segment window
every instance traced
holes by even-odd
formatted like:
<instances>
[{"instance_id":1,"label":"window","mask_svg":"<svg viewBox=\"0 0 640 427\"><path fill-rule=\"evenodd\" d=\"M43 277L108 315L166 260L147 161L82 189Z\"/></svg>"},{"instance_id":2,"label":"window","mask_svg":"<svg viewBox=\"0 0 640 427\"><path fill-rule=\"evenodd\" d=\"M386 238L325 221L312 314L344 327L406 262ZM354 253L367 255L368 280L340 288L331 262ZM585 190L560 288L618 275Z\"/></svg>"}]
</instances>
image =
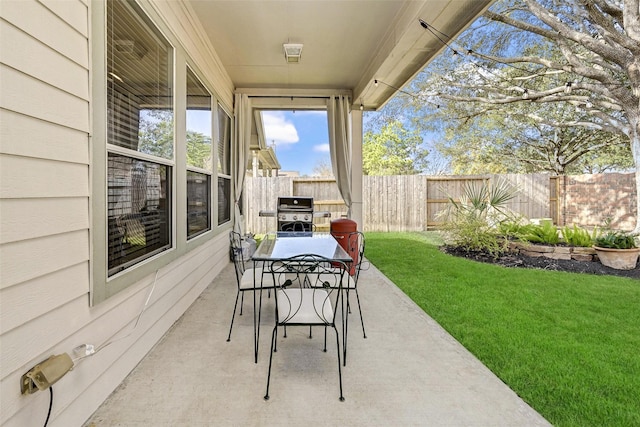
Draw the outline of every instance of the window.
<instances>
[{"instance_id":1,"label":"window","mask_svg":"<svg viewBox=\"0 0 640 427\"><path fill-rule=\"evenodd\" d=\"M213 170L212 149L212 96L191 70L187 66L187 86L186 90L187 98L186 125L187 171L187 237L191 238L211 229L211 174Z\"/></svg>"},{"instance_id":2,"label":"window","mask_svg":"<svg viewBox=\"0 0 640 427\"><path fill-rule=\"evenodd\" d=\"M115 0L107 2L107 160L107 240L108 272L110 276L171 247L172 223L172 186L174 146L172 82L172 47L134 3L124 0Z\"/></svg>"},{"instance_id":3,"label":"window","mask_svg":"<svg viewBox=\"0 0 640 427\"><path fill-rule=\"evenodd\" d=\"M170 183L169 167L159 164L116 154L108 153L108 266L109 274L114 274L164 249L169 245L170 203L167 193Z\"/></svg>"},{"instance_id":4,"label":"window","mask_svg":"<svg viewBox=\"0 0 640 427\"><path fill-rule=\"evenodd\" d=\"M228 114L222 108L218 103L217 113L218 123L217 148L218 152L218 226L231 220L232 195L231 197L231 161L230 157L231 141L231 120Z\"/></svg>"}]
</instances>

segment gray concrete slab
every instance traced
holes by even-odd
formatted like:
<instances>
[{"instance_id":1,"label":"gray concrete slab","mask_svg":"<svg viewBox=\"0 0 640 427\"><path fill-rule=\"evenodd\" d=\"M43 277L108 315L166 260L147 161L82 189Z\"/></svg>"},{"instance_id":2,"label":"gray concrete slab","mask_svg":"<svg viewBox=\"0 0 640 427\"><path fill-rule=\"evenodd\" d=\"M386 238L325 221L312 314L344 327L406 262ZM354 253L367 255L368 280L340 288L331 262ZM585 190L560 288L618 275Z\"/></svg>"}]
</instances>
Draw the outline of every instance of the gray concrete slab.
<instances>
[{"instance_id":1,"label":"gray concrete slab","mask_svg":"<svg viewBox=\"0 0 640 427\"><path fill-rule=\"evenodd\" d=\"M322 352L323 334L319 327L314 330L314 338L308 339L308 328L288 328L288 338L279 338L278 350L274 356L270 400L264 401L269 355L270 336L273 324L273 300L264 299L259 361L256 365L253 360L251 303L245 300L245 314L236 318L231 343L226 340L235 292L235 280L231 264L207 289L150 353L87 422L86 426L298 426L306 425L371 426L541 426L550 424L529 406L408 298L373 266L362 273L359 286L368 338L363 338L356 310L351 314L347 366L343 368L344 402L338 400L339 394L335 339L330 333L328 353Z\"/></svg>"}]
</instances>

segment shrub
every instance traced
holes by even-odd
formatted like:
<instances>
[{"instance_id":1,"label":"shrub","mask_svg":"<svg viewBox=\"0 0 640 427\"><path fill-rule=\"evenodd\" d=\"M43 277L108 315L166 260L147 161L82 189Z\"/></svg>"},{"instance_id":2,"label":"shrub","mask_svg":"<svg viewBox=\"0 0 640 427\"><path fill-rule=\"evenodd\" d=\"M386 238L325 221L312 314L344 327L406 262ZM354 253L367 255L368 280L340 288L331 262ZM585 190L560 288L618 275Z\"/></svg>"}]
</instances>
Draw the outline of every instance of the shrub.
<instances>
[{"instance_id":1,"label":"shrub","mask_svg":"<svg viewBox=\"0 0 640 427\"><path fill-rule=\"evenodd\" d=\"M479 251L486 252L495 257L506 251L508 243L498 229L498 224L514 216L506 209L506 203L515 197L516 191L505 181L499 180L492 184L485 182L481 185L465 184L460 201L456 201L449 195L449 207L439 215L444 218L444 226L445 236L450 243L468 251Z\"/></svg>"},{"instance_id":2,"label":"shrub","mask_svg":"<svg viewBox=\"0 0 640 427\"><path fill-rule=\"evenodd\" d=\"M527 222L525 223L523 218L512 220L507 220L500 223L498 227L499 232L506 237L515 239L520 240L525 240L524 236L533 232L535 225L531 224Z\"/></svg>"},{"instance_id":3,"label":"shrub","mask_svg":"<svg viewBox=\"0 0 640 427\"><path fill-rule=\"evenodd\" d=\"M532 225L531 230L526 234L522 237L526 240L535 243L540 243L552 245L556 245L560 242L560 238L558 232L558 228L549 221L545 221L538 225Z\"/></svg>"},{"instance_id":4,"label":"shrub","mask_svg":"<svg viewBox=\"0 0 640 427\"><path fill-rule=\"evenodd\" d=\"M507 250L507 242L497 230L496 228L488 226L485 221L479 218L463 215L459 215L447 222L443 228L446 240L451 244L470 252L478 251L487 253L496 258Z\"/></svg>"},{"instance_id":5,"label":"shrub","mask_svg":"<svg viewBox=\"0 0 640 427\"><path fill-rule=\"evenodd\" d=\"M562 235L564 240L567 244L572 246L589 247L593 246L593 240L597 237L598 233L597 226L592 233L585 229L577 226L574 223L573 227L564 226L562 230Z\"/></svg>"}]
</instances>

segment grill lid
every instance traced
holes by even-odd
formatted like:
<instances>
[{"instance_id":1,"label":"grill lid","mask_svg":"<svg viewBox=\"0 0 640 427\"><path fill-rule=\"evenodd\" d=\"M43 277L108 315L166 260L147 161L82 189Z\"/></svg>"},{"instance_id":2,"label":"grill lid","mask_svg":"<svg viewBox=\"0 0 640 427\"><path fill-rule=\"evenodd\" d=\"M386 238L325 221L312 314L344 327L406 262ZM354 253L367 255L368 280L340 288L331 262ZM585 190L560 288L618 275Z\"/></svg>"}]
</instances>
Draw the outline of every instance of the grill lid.
<instances>
[{"instance_id":1,"label":"grill lid","mask_svg":"<svg viewBox=\"0 0 640 427\"><path fill-rule=\"evenodd\" d=\"M284 211L309 212L313 211L313 197L278 197L278 211L280 212Z\"/></svg>"}]
</instances>

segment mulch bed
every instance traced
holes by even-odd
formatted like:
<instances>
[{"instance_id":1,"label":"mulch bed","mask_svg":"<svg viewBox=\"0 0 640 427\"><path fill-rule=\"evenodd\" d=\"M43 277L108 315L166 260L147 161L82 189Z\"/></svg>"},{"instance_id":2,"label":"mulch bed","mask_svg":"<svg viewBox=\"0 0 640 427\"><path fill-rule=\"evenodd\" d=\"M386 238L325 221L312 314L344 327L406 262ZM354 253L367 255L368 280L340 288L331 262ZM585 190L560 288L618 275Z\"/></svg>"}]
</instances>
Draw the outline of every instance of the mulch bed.
<instances>
[{"instance_id":1,"label":"mulch bed","mask_svg":"<svg viewBox=\"0 0 640 427\"><path fill-rule=\"evenodd\" d=\"M558 260L541 257L531 257L519 254L506 254L496 258L484 252L476 251L468 251L462 248L453 246L444 246L440 249L448 254L482 262L517 268L533 268L554 271L563 271L598 275L626 277L640 279L640 262L633 270L619 270L610 268L603 265L599 262L595 262L568 260Z\"/></svg>"}]
</instances>

